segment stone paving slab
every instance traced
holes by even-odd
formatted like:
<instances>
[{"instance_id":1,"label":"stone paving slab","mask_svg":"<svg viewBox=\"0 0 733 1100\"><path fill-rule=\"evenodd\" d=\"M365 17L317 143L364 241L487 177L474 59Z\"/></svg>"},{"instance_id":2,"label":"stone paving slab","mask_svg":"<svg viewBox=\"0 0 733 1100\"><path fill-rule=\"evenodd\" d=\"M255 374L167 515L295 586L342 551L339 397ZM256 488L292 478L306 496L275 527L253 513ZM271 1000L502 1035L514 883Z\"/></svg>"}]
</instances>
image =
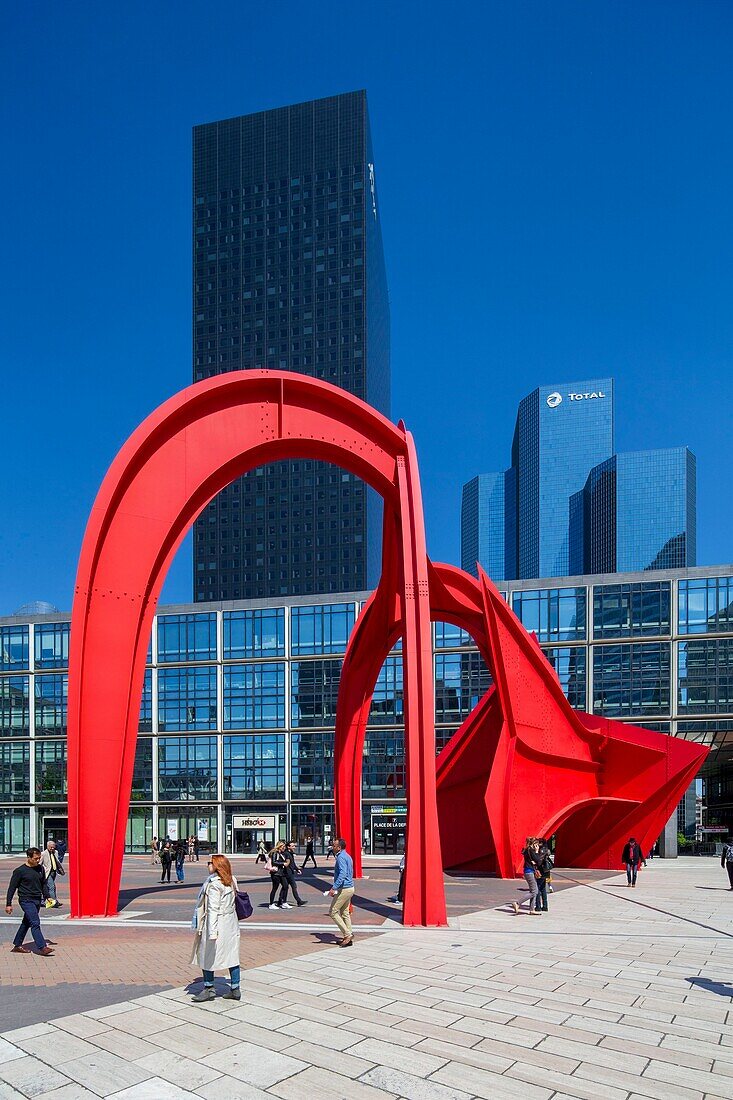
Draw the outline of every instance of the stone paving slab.
<instances>
[{"instance_id":1,"label":"stone paving slab","mask_svg":"<svg viewBox=\"0 0 733 1100\"><path fill-rule=\"evenodd\" d=\"M569 874L572 885L550 897L550 913L531 919L504 904L460 916L459 927L445 930L397 930L359 938L349 952L322 945L318 953L263 961L245 973L242 1003L221 1000L195 1007L180 986L73 1013L55 1021L5 1032L0 1039L0 1097L38 1096L75 1100L93 1095L138 1100L189 1097L248 1100L320 1097L365 1100L512 1100L713 1100L733 1097L733 895L720 887L719 868L713 860L681 859L675 863L655 861L645 870L637 890L627 892L619 875L602 880ZM50 1048L61 1052L50 1067L33 1056Z\"/></svg>"}]
</instances>

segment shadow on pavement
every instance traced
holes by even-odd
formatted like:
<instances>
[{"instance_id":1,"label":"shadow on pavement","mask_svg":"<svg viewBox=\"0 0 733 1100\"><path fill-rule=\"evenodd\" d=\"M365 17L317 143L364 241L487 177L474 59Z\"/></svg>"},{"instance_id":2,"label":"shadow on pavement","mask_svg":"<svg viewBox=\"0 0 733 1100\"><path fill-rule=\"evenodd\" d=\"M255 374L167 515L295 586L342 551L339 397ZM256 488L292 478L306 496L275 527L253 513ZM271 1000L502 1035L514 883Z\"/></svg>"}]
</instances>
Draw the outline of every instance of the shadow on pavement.
<instances>
[{"instance_id":1,"label":"shadow on pavement","mask_svg":"<svg viewBox=\"0 0 733 1100\"><path fill-rule=\"evenodd\" d=\"M709 992L729 998L733 997L733 985L728 984L721 982L716 982L710 979L702 977L691 977L686 979L691 986L705 990Z\"/></svg>"}]
</instances>

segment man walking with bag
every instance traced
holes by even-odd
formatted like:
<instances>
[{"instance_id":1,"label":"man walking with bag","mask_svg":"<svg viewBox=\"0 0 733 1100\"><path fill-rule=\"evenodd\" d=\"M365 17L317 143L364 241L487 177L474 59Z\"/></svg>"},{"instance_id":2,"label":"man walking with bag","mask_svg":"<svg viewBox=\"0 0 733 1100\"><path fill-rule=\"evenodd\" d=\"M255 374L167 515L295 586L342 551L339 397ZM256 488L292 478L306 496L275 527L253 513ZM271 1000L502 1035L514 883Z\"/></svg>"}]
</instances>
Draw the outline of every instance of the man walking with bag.
<instances>
[{"instance_id":1,"label":"man walking with bag","mask_svg":"<svg viewBox=\"0 0 733 1100\"><path fill-rule=\"evenodd\" d=\"M333 899L329 911L329 915L342 933L342 939L337 942L340 947L348 947L353 945L353 933L349 908L354 894L353 867L352 857L346 852L346 843L342 837L333 842L333 850L335 854L334 879L333 886L328 893Z\"/></svg>"},{"instance_id":2,"label":"man walking with bag","mask_svg":"<svg viewBox=\"0 0 733 1100\"><path fill-rule=\"evenodd\" d=\"M7 893L5 911L7 915L12 915L12 901L16 891L23 914L23 919L14 939L12 953L29 953L31 949L24 946L25 937L30 929L39 955L50 956L54 954L50 945L55 941L47 941L42 932L40 924L40 909L44 900L48 895L48 889L41 863L41 850L36 847L29 847L26 853L26 862L13 870Z\"/></svg>"},{"instance_id":3,"label":"man walking with bag","mask_svg":"<svg viewBox=\"0 0 733 1100\"><path fill-rule=\"evenodd\" d=\"M41 865L48 889L48 895L53 902L53 907L61 907L61 902L58 901L56 887L56 878L58 874L64 876L65 872L61 863L56 854L56 842L50 839L47 843L46 848L42 854Z\"/></svg>"}]
</instances>

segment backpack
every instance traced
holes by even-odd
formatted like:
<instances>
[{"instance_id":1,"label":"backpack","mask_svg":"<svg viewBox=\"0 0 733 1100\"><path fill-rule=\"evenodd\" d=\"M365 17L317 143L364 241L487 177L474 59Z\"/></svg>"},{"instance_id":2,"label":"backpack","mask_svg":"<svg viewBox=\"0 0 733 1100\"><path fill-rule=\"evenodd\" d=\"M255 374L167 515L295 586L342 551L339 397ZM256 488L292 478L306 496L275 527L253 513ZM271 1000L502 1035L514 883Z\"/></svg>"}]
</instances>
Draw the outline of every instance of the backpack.
<instances>
[{"instance_id":1,"label":"backpack","mask_svg":"<svg viewBox=\"0 0 733 1100\"><path fill-rule=\"evenodd\" d=\"M548 850L544 852L540 867L543 875L547 875L551 873L555 863L554 858L551 852Z\"/></svg>"}]
</instances>

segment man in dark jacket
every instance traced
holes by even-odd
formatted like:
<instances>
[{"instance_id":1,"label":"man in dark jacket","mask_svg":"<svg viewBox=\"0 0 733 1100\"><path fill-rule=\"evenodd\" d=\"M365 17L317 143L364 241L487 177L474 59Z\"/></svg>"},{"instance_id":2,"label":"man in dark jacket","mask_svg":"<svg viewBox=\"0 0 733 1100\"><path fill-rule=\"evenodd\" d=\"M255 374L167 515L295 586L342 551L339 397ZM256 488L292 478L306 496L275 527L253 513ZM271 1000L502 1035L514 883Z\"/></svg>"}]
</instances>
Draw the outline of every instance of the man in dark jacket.
<instances>
[{"instance_id":1,"label":"man in dark jacket","mask_svg":"<svg viewBox=\"0 0 733 1100\"><path fill-rule=\"evenodd\" d=\"M721 859L721 866L727 870L731 890L733 890L733 843L729 840L723 847Z\"/></svg>"},{"instance_id":2,"label":"man in dark jacket","mask_svg":"<svg viewBox=\"0 0 733 1100\"><path fill-rule=\"evenodd\" d=\"M25 915L14 938L13 953L29 953L30 948L24 946L25 937L30 929L39 955L49 956L54 954L50 946L55 941L47 941L43 935L40 924L40 907L49 894L41 864L41 850L36 847L30 847L26 853L26 862L13 870L7 893L5 911L8 915L12 915L12 900L17 890L20 907Z\"/></svg>"},{"instance_id":3,"label":"man in dark jacket","mask_svg":"<svg viewBox=\"0 0 733 1100\"><path fill-rule=\"evenodd\" d=\"M636 887L637 875L640 864L646 863L640 846L638 842L634 837L630 837L622 852L622 863L626 866L627 880L627 887Z\"/></svg>"},{"instance_id":4,"label":"man in dark jacket","mask_svg":"<svg viewBox=\"0 0 733 1100\"><path fill-rule=\"evenodd\" d=\"M282 870L289 884L298 907L308 904L298 894L296 879L296 874L300 874L301 872L297 865L297 857L294 842L290 842L286 847L285 854L287 862Z\"/></svg>"}]
</instances>

